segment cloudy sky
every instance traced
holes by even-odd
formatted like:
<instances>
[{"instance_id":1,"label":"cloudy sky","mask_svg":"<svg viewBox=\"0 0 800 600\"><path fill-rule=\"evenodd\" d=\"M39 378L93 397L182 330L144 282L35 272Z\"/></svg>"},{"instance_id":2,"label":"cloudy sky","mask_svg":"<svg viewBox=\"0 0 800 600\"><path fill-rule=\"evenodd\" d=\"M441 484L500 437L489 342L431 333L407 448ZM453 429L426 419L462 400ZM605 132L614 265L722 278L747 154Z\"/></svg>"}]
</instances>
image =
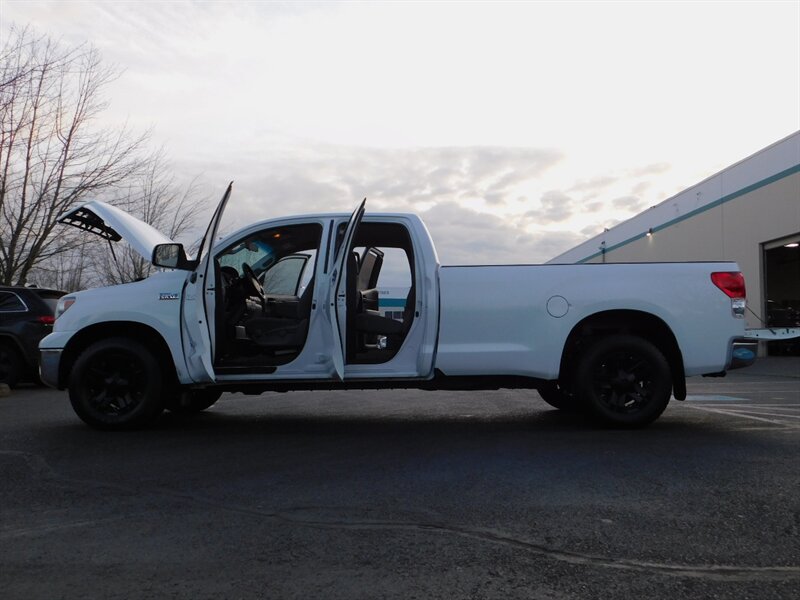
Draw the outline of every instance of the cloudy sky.
<instances>
[{"instance_id":1,"label":"cloudy sky","mask_svg":"<svg viewBox=\"0 0 800 600\"><path fill-rule=\"evenodd\" d=\"M0 0L0 36L12 25L31 25L68 43L91 42L124 73L108 90L107 121L153 130L153 145L164 145L180 178L198 177L211 196L221 195L229 179L236 181L225 229L257 219L301 212L351 210L360 198L368 197L368 211L416 211L427 221L444 263L543 261L800 129L800 2L758 3L451 2L295 3L269 2L23 2Z\"/></svg>"}]
</instances>

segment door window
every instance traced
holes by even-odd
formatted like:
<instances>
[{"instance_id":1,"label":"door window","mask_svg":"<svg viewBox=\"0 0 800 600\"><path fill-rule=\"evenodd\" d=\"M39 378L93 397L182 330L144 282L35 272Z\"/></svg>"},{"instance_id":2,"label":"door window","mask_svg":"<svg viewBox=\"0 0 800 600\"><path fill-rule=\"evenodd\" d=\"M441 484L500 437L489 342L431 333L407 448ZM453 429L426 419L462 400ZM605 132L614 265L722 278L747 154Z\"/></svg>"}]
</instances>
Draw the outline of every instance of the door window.
<instances>
[{"instance_id":1,"label":"door window","mask_svg":"<svg viewBox=\"0 0 800 600\"><path fill-rule=\"evenodd\" d=\"M264 272L262 283L264 290L267 295L298 295L302 275L305 267L309 260L309 255L298 254L284 258L275 263L271 268Z\"/></svg>"}]
</instances>

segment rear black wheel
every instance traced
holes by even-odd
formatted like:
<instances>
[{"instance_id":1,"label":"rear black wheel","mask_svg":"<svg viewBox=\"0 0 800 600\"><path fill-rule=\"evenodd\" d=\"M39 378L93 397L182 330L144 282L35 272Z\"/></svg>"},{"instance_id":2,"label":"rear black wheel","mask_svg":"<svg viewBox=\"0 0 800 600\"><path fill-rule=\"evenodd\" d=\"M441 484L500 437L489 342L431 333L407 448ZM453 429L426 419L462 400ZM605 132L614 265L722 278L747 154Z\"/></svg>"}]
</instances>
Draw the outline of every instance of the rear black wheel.
<instances>
[{"instance_id":1,"label":"rear black wheel","mask_svg":"<svg viewBox=\"0 0 800 600\"><path fill-rule=\"evenodd\" d=\"M17 384L23 373L24 369L24 363L22 358L16 348L8 342L0 342L0 383L4 383L13 388Z\"/></svg>"},{"instance_id":2,"label":"rear black wheel","mask_svg":"<svg viewBox=\"0 0 800 600\"><path fill-rule=\"evenodd\" d=\"M588 348L580 359L576 373L576 390L579 398L594 415L607 424L624 427L640 427L651 423L661 415L670 400L672 389L671 372L666 358L652 343L639 337L630 335L614 335L600 339Z\"/></svg>"},{"instance_id":3,"label":"rear black wheel","mask_svg":"<svg viewBox=\"0 0 800 600\"><path fill-rule=\"evenodd\" d=\"M148 425L162 412L164 405L162 395L162 373L158 362L149 349L139 342L124 338L111 338L95 342L82 352L73 367L69 384L69 397L74 410L83 421L93 427L101 429L129 429Z\"/></svg>"}]
</instances>

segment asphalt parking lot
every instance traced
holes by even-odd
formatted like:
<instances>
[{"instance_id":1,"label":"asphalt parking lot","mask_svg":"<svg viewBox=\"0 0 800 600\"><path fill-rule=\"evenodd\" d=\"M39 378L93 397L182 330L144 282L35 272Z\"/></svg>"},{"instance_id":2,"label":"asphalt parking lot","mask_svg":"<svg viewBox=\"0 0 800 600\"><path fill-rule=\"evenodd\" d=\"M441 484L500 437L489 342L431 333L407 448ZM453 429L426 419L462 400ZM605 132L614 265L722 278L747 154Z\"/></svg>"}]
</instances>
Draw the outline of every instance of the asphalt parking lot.
<instances>
[{"instance_id":1,"label":"asphalt parking lot","mask_svg":"<svg viewBox=\"0 0 800 600\"><path fill-rule=\"evenodd\" d=\"M153 430L107 434L86 428L71 411L65 393L29 386L0 399L0 589L3 598L542 598L798 598L800 588L800 358L774 358L721 379L690 379L688 402L672 402L659 422L641 431L608 430L549 408L534 392L304 392L247 397L228 394L206 413L190 419L165 414Z\"/></svg>"}]
</instances>

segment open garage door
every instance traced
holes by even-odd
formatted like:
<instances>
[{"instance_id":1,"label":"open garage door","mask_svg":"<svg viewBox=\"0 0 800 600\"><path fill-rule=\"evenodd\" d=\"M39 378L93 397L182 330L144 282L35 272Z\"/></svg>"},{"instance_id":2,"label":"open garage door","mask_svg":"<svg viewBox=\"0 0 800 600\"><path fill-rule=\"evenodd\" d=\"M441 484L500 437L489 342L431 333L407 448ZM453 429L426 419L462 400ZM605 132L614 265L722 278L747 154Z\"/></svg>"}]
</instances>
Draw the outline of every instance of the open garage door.
<instances>
[{"instance_id":1,"label":"open garage door","mask_svg":"<svg viewBox=\"0 0 800 600\"><path fill-rule=\"evenodd\" d=\"M763 245L764 285L766 304L767 327L800 327L800 233ZM768 355L800 355L800 339L768 342Z\"/></svg>"}]
</instances>

